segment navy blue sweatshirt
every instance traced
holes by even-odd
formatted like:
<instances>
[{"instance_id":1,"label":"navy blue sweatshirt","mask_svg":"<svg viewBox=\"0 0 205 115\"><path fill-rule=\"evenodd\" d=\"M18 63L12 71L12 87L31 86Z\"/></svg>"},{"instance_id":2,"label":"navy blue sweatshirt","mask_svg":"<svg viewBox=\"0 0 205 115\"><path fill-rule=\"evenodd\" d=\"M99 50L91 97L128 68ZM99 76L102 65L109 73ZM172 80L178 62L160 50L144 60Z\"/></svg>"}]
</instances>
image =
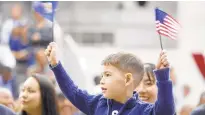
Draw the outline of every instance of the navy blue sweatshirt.
<instances>
[{"instance_id":1,"label":"navy blue sweatshirt","mask_svg":"<svg viewBox=\"0 0 205 115\"><path fill-rule=\"evenodd\" d=\"M64 69L61 63L59 62L55 67L51 67L53 72L54 72L56 79L60 88L64 94L72 103L74 105L80 110L84 113L88 115L174 115L175 113L175 107L172 89L172 83L169 78L169 73L170 69L166 68L154 71L155 75L156 75L158 91L158 96L157 101L153 104L146 103L139 100L137 94L135 93L132 98L129 99L125 104L121 104L115 101L110 99L106 99L102 94L96 95L91 95L84 91L78 88L73 82Z\"/></svg>"}]
</instances>

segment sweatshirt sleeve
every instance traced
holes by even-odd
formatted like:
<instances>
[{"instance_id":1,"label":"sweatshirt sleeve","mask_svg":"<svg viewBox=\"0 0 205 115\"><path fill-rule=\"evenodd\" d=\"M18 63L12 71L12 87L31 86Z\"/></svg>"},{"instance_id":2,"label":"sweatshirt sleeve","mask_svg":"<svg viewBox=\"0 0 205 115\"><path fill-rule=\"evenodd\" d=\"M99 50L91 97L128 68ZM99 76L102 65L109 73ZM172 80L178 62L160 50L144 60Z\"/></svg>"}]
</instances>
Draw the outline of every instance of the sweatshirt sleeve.
<instances>
[{"instance_id":1,"label":"sweatshirt sleeve","mask_svg":"<svg viewBox=\"0 0 205 115\"><path fill-rule=\"evenodd\" d=\"M91 115L94 111L93 107L95 107L98 102L98 97L100 96L89 95L87 92L80 89L76 86L64 69L61 63L60 62L54 67L52 67L50 66L55 75L57 82L61 90L67 98L68 99L70 100L73 105L74 105L80 110L84 113L88 115Z\"/></svg>"},{"instance_id":2,"label":"sweatshirt sleeve","mask_svg":"<svg viewBox=\"0 0 205 115\"><path fill-rule=\"evenodd\" d=\"M170 69L168 68L163 68L165 69L154 70L155 75L157 80L157 85L158 89L157 100L154 105L154 111L153 111L155 115L174 115L175 113L175 106L173 93L172 88L172 81L170 79Z\"/></svg>"}]
</instances>

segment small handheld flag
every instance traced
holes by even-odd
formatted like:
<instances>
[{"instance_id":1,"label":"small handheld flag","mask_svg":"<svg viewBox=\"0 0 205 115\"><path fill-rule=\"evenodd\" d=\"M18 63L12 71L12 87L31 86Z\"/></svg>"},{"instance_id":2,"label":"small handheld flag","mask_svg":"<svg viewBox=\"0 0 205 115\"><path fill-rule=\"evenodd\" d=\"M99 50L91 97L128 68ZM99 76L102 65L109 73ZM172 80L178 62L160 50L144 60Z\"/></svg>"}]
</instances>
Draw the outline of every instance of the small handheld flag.
<instances>
[{"instance_id":1,"label":"small handheld flag","mask_svg":"<svg viewBox=\"0 0 205 115\"><path fill-rule=\"evenodd\" d=\"M157 8L155 9L156 23L156 29L159 35L160 39L161 49L163 49L162 45L161 36L162 35L166 36L174 40L177 38L177 33L178 35L179 30L181 27L179 23L171 16L163 11Z\"/></svg>"},{"instance_id":2,"label":"small handheld flag","mask_svg":"<svg viewBox=\"0 0 205 115\"><path fill-rule=\"evenodd\" d=\"M54 39L54 31L53 33L54 25L54 18L56 10L58 3L57 1L37 1L33 2L33 8L35 11L36 12L40 14L40 15L46 19L47 19L52 22L52 31L53 41Z\"/></svg>"},{"instance_id":3,"label":"small handheld flag","mask_svg":"<svg viewBox=\"0 0 205 115\"><path fill-rule=\"evenodd\" d=\"M57 1L37 1L33 2L33 7L36 13L37 12L38 13L45 18L53 22L54 18L54 17L58 3Z\"/></svg>"}]
</instances>

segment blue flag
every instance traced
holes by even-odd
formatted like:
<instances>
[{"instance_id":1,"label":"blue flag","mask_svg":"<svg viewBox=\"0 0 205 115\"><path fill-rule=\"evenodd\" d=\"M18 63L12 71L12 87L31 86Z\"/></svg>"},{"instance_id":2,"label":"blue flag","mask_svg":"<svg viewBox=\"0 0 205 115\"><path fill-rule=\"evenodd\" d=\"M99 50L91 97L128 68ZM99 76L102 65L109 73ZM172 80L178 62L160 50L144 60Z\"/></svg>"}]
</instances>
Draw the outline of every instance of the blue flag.
<instances>
[{"instance_id":1,"label":"blue flag","mask_svg":"<svg viewBox=\"0 0 205 115\"><path fill-rule=\"evenodd\" d=\"M54 18L54 17L58 3L57 1L37 1L33 2L33 9L36 10L34 11L38 13L45 18L53 22Z\"/></svg>"}]
</instances>

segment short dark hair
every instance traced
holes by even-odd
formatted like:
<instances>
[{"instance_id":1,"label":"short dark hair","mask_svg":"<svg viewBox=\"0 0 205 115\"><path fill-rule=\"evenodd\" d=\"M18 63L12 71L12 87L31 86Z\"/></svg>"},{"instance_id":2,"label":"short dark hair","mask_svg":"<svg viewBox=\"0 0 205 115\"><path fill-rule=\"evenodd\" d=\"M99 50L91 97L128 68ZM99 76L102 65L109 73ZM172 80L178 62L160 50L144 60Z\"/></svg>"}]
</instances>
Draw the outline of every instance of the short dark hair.
<instances>
[{"instance_id":1,"label":"short dark hair","mask_svg":"<svg viewBox=\"0 0 205 115\"><path fill-rule=\"evenodd\" d=\"M56 95L54 86L50 80L45 76L38 74L33 74L32 77L36 79L39 84L40 88L41 95L42 107L42 115L59 115L58 106L57 99L57 95ZM23 115L27 115L28 114L24 111L23 110Z\"/></svg>"},{"instance_id":2,"label":"short dark hair","mask_svg":"<svg viewBox=\"0 0 205 115\"><path fill-rule=\"evenodd\" d=\"M144 73L144 69L142 61L137 57L134 55L130 53L121 52L117 52L119 53L116 53L109 55L102 61L102 65L111 65L115 67L124 72L128 72L133 74L131 75L133 75L136 82L136 85L138 85L142 79Z\"/></svg>"}]
</instances>

